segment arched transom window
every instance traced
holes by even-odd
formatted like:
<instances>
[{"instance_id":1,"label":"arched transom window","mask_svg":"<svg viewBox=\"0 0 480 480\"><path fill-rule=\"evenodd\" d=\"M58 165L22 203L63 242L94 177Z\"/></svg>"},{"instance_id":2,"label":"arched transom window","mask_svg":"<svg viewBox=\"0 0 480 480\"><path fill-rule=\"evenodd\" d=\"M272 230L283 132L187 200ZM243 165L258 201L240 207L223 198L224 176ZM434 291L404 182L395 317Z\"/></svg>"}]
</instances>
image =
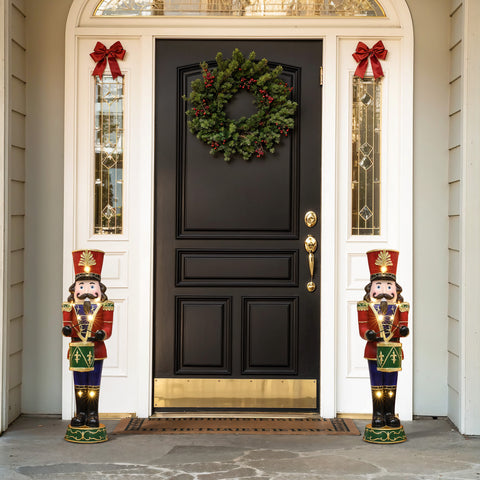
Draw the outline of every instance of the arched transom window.
<instances>
[{"instance_id":1,"label":"arched transom window","mask_svg":"<svg viewBox=\"0 0 480 480\"><path fill-rule=\"evenodd\" d=\"M101 0L95 10L94 16L236 16L255 17L278 16L303 17L385 17L384 9L377 0Z\"/></svg>"}]
</instances>

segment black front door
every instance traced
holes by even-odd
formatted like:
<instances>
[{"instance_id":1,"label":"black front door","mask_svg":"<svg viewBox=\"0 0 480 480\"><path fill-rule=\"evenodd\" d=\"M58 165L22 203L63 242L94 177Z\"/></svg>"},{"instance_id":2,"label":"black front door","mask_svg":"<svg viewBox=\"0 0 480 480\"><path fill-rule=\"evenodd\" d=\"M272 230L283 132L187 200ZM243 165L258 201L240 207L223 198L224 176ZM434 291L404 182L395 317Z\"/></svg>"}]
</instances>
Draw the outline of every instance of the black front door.
<instances>
[{"instance_id":1,"label":"black front door","mask_svg":"<svg viewBox=\"0 0 480 480\"><path fill-rule=\"evenodd\" d=\"M308 228L303 218L308 210L320 214L321 88L319 80L322 52L322 41L280 40L156 40L155 231L154 409L193 408L317 409L320 349L319 244L314 257L314 292L306 290L311 275L304 243L308 234L320 240L320 222ZM276 148L275 153L246 161L239 157L226 162L209 154L209 148L188 131L182 94L189 95L191 82L201 76L200 61L213 61L219 50L228 58L236 47L246 56L254 49L258 59L267 58L272 66L283 65L282 78L293 87L292 97L298 104L294 132ZM235 118L252 111L252 99L244 94L236 96L229 106L228 114Z\"/></svg>"}]
</instances>

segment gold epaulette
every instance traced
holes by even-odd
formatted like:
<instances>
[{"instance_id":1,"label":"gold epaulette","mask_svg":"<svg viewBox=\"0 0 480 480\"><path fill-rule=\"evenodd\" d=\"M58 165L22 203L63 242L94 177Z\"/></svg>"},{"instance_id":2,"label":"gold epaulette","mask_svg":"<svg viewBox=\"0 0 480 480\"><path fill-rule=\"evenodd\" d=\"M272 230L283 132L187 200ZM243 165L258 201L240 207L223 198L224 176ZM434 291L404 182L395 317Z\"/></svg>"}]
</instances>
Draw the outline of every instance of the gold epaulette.
<instances>
[{"instance_id":1,"label":"gold epaulette","mask_svg":"<svg viewBox=\"0 0 480 480\"><path fill-rule=\"evenodd\" d=\"M367 311L368 309L368 303L364 301L360 301L358 302L357 303L357 311Z\"/></svg>"},{"instance_id":2,"label":"gold epaulette","mask_svg":"<svg viewBox=\"0 0 480 480\"><path fill-rule=\"evenodd\" d=\"M114 303L111 301L107 301L103 303L103 309L106 311L113 311L114 309Z\"/></svg>"},{"instance_id":3,"label":"gold epaulette","mask_svg":"<svg viewBox=\"0 0 480 480\"><path fill-rule=\"evenodd\" d=\"M64 302L66 303L62 303L62 311L65 312L70 312L72 309L73 308L71 303Z\"/></svg>"},{"instance_id":4,"label":"gold epaulette","mask_svg":"<svg viewBox=\"0 0 480 480\"><path fill-rule=\"evenodd\" d=\"M399 308L400 312L408 312L410 308L410 307L409 303L405 302L399 304Z\"/></svg>"}]
</instances>

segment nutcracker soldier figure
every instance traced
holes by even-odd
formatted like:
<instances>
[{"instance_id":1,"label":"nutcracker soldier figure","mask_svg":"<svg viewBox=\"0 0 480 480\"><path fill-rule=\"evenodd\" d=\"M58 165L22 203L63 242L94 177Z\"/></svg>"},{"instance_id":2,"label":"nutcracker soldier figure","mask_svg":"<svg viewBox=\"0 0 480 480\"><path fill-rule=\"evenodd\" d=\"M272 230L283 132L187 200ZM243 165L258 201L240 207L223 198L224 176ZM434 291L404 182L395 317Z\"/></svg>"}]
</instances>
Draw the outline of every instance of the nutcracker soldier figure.
<instances>
[{"instance_id":1,"label":"nutcracker soldier figure","mask_svg":"<svg viewBox=\"0 0 480 480\"><path fill-rule=\"evenodd\" d=\"M364 356L368 361L373 408L372 422L365 429L364 440L373 443L399 443L406 440L406 436L398 418L395 414L395 404L398 372L401 368L403 353L399 339L409 334L408 322L409 304L404 301L401 295L402 289L396 281L396 274L399 252L392 250L371 250L367 254L370 276L370 282L365 288L366 294L363 300L357 303L358 321L360 336L367 341Z\"/></svg>"},{"instance_id":2,"label":"nutcracker soldier figure","mask_svg":"<svg viewBox=\"0 0 480 480\"><path fill-rule=\"evenodd\" d=\"M74 376L74 381L76 412L69 425L65 439L77 443L95 443L102 442L107 440L105 425L99 423L98 410L101 377L103 365L103 361L108 355L103 341L111 337L114 305L105 294L106 288L101 282L101 274L104 256L104 252L95 250L79 250L72 252L75 272L75 281L69 289L70 295L67 300L62 306L63 316L63 335L71 338L68 355L70 366Z\"/></svg>"}]
</instances>

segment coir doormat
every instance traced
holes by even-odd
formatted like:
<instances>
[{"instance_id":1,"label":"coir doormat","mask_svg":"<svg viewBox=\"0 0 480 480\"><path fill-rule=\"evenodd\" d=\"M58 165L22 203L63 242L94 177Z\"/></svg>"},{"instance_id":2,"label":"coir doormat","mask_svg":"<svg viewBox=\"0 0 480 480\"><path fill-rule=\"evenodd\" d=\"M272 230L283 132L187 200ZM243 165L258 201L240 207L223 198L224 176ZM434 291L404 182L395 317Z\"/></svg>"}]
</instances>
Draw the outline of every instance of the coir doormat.
<instances>
[{"instance_id":1,"label":"coir doormat","mask_svg":"<svg viewBox=\"0 0 480 480\"><path fill-rule=\"evenodd\" d=\"M117 434L211 434L219 433L228 434L271 434L276 435L280 434L315 435L361 435L352 420L348 419L298 418L125 418L120 421L112 433Z\"/></svg>"}]
</instances>

